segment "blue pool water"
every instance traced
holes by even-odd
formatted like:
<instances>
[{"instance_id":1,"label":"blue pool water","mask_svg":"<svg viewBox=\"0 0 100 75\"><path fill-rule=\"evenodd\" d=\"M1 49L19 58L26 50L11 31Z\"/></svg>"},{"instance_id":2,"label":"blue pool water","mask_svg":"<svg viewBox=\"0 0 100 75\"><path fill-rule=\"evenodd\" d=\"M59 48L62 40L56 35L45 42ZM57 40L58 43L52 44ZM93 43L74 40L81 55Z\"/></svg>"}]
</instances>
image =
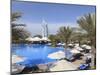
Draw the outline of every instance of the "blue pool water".
<instances>
[{"instance_id":1,"label":"blue pool water","mask_svg":"<svg viewBox=\"0 0 100 75\"><path fill-rule=\"evenodd\" d=\"M61 50L65 50L64 49L63 47L51 47L46 45L42 45L36 44L38 45L34 44L27 44L29 45L23 44L16 44L18 45L13 44L12 47L12 53L26 58L25 61L21 62L18 62L25 65L29 65L27 66L32 65L41 64L55 61L57 60L48 58L48 55L51 53L56 52Z\"/></svg>"}]
</instances>

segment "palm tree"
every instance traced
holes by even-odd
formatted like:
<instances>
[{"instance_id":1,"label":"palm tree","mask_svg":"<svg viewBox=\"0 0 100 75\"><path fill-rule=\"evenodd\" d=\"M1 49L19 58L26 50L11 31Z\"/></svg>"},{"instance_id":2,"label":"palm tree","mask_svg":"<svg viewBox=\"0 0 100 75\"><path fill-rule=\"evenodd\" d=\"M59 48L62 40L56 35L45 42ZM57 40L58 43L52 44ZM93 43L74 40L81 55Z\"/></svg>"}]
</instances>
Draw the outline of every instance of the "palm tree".
<instances>
[{"instance_id":1,"label":"palm tree","mask_svg":"<svg viewBox=\"0 0 100 75\"><path fill-rule=\"evenodd\" d=\"M56 47L56 45L59 41L59 39L57 35L49 35L49 37L48 37L51 41L52 46L55 47Z\"/></svg>"},{"instance_id":2,"label":"palm tree","mask_svg":"<svg viewBox=\"0 0 100 75\"><path fill-rule=\"evenodd\" d=\"M11 20L12 34L12 43L14 41L18 41L24 39L30 35L31 34L27 31L26 30L24 27L27 25L23 24L17 24L16 22L20 17L21 19L21 13L17 12L13 12L15 13L12 13Z\"/></svg>"},{"instance_id":3,"label":"palm tree","mask_svg":"<svg viewBox=\"0 0 100 75\"><path fill-rule=\"evenodd\" d=\"M12 23L13 22L18 20L21 16L21 13L19 12L14 12L13 14L12 12L11 19Z\"/></svg>"},{"instance_id":4,"label":"palm tree","mask_svg":"<svg viewBox=\"0 0 100 75\"><path fill-rule=\"evenodd\" d=\"M94 56L96 56L95 52L96 53L95 47L96 49L96 19L95 14L90 14L90 13L86 15L85 15L79 19L78 18L77 22L82 29L86 31L87 35L87 39L88 37L90 42L91 40L91 44L92 50L91 49L92 58L92 65L90 66L94 67L96 65L94 64L96 57Z\"/></svg>"},{"instance_id":5,"label":"palm tree","mask_svg":"<svg viewBox=\"0 0 100 75\"><path fill-rule=\"evenodd\" d=\"M70 40L74 42L78 42L79 44L80 45L81 45L81 41L82 42L84 38L84 34L83 34L79 32L73 32L70 38Z\"/></svg>"},{"instance_id":6,"label":"palm tree","mask_svg":"<svg viewBox=\"0 0 100 75\"><path fill-rule=\"evenodd\" d=\"M72 31L70 27L65 28L67 27L60 27L60 28L58 32L58 36L60 37L61 41L63 41L65 44L65 50L66 50L68 42L69 42L69 39L72 33Z\"/></svg>"}]
</instances>

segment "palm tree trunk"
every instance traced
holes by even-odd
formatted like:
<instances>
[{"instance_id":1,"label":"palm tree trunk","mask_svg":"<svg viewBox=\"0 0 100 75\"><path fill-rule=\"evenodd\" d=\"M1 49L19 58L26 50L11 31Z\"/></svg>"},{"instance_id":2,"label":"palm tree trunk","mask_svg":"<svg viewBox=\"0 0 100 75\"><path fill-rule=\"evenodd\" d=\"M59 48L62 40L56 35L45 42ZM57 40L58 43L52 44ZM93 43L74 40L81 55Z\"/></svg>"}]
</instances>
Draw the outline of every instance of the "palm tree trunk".
<instances>
[{"instance_id":1,"label":"palm tree trunk","mask_svg":"<svg viewBox=\"0 0 100 75\"><path fill-rule=\"evenodd\" d=\"M65 42L65 47L64 52L66 52L67 46L67 39Z\"/></svg>"},{"instance_id":2,"label":"palm tree trunk","mask_svg":"<svg viewBox=\"0 0 100 75\"><path fill-rule=\"evenodd\" d=\"M96 64L95 63L96 55L96 51L94 47L95 46L92 46L91 53L92 58L91 59L91 68L94 69Z\"/></svg>"},{"instance_id":3,"label":"palm tree trunk","mask_svg":"<svg viewBox=\"0 0 100 75\"><path fill-rule=\"evenodd\" d=\"M65 44L65 48L64 50L66 53L67 45L68 44Z\"/></svg>"}]
</instances>

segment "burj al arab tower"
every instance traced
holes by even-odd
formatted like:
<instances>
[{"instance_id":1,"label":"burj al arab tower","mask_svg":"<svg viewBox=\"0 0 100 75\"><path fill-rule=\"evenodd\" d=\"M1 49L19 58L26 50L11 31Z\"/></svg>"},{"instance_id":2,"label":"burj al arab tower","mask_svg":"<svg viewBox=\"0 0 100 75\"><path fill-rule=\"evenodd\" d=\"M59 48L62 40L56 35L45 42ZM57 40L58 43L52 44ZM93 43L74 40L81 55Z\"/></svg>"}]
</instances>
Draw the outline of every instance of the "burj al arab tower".
<instances>
[{"instance_id":1,"label":"burj al arab tower","mask_svg":"<svg viewBox=\"0 0 100 75\"><path fill-rule=\"evenodd\" d=\"M42 37L46 37L47 39L48 35L48 24L47 23L43 18L42 23Z\"/></svg>"}]
</instances>

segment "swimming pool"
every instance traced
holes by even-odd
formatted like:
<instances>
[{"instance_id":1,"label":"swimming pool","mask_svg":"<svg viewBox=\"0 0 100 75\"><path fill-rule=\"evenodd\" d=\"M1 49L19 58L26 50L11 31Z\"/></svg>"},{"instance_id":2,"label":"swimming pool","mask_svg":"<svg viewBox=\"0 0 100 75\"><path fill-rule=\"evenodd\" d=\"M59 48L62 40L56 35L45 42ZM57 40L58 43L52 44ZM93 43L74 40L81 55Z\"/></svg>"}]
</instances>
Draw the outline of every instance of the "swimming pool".
<instances>
[{"instance_id":1,"label":"swimming pool","mask_svg":"<svg viewBox=\"0 0 100 75\"><path fill-rule=\"evenodd\" d=\"M12 54L15 54L26 58L26 60L22 62L19 63L27 65L30 66L28 65L33 65L38 64L52 62L57 60L48 58L48 55L51 53L56 52L61 50L65 50L64 49L63 47L53 47L45 45L33 44L13 44L12 47Z\"/></svg>"}]
</instances>

